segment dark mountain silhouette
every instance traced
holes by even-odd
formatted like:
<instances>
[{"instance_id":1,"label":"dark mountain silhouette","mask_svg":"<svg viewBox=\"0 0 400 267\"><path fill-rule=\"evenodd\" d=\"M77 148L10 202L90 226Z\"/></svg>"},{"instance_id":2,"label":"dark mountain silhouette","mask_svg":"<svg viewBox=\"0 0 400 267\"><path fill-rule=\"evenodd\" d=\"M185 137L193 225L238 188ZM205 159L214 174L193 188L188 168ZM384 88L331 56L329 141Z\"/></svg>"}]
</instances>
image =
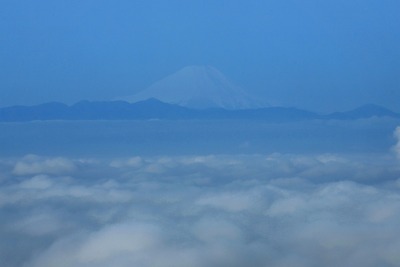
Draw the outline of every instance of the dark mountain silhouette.
<instances>
[{"instance_id":1,"label":"dark mountain silhouette","mask_svg":"<svg viewBox=\"0 0 400 267\"><path fill-rule=\"evenodd\" d=\"M165 103L153 98L134 103L130 103L123 101L82 101L70 106L60 103L55 102L32 106L15 106L0 108L0 121L5 122L19 122L41 120L136 120L162 119L173 120L205 119L209 120L224 119L263 120L273 122L279 122L298 121L316 119L327 119L350 120L374 117L385 117L400 118L400 114L379 106L373 105L366 105L350 111L344 112L338 112L327 115L320 115L313 112L295 108L279 107L272 107L253 109L230 110L219 108L213 108L201 110L184 107L172 104Z\"/></svg>"},{"instance_id":2,"label":"dark mountain silhouette","mask_svg":"<svg viewBox=\"0 0 400 267\"><path fill-rule=\"evenodd\" d=\"M150 99L138 102L133 104L123 101L95 101L95 102L84 100L70 106L60 103L50 103L34 106L13 106L0 109L0 121L22 121L45 120L123 120L146 119L183 119L191 114L191 110L180 106L164 103L155 99Z\"/></svg>"},{"instance_id":3,"label":"dark mountain silhouette","mask_svg":"<svg viewBox=\"0 0 400 267\"><path fill-rule=\"evenodd\" d=\"M330 119L346 120L350 120L367 118L376 117L389 117L400 118L400 114L392 111L386 108L373 104L367 104L353 110L344 112L335 112L324 117Z\"/></svg>"},{"instance_id":4,"label":"dark mountain silhouette","mask_svg":"<svg viewBox=\"0 0 400 267\"><path fill-rule=\"evenodd\" d=\"M47 103L34 106L14 106L2 108L0 110L0 121L21 121L44 120L56 120L62 118L66 118L69 111L69 107L62 103L54 102L50 102L52 103Z\"/></svg>"}]
</instances>

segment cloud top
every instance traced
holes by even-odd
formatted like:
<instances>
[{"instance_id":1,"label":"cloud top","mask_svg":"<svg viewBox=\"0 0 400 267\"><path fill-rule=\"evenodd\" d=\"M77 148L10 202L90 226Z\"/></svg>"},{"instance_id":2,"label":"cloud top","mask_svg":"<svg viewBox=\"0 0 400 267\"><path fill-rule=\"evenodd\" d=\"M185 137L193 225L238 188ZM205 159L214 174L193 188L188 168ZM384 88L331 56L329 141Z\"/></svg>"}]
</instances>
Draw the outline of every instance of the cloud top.
<instances>
[{"instance_id":1,"label":"cloud top","mask_svg":"<svg viewBox=\"0 0 400 267\"><path fill-rule=\"evenodd\" d=\"M5 267L96 266L174 266L214 267L274 266L396 266L400 263L398 222L400 218L400 173L397 162L386 155L377 156L335 155L294 155L272 154L264 155L147 157L103 159L78 159L31 156L0 161L0 167L6 175L0 186L0 256Z\"/></svg>"},{"instance_id":2,"label":"cloud top","mask_svg":"<svg viewBox=\"0 0 400 267\"><path fill-rule=\"evenodd\" d=\"M15 164L13 172L16 175L44 174L56 174L69 173L75 171L76 167L71 161L65 158L60 157L54 158L42 158L36 155L27 155Z\"/></svg>"},{"instance_id":3,"label":"cloud top","mask_svg":"<svg viewBox=\"0 0 400 267\"><path fill-rule=\"evenodd\" d=\"M395 129L394 133L394 137L395 137L397 142L395 146L393 148L394 151L399 159L400 159L400 126L399 126Z\"/></svg>"}]
</instances>

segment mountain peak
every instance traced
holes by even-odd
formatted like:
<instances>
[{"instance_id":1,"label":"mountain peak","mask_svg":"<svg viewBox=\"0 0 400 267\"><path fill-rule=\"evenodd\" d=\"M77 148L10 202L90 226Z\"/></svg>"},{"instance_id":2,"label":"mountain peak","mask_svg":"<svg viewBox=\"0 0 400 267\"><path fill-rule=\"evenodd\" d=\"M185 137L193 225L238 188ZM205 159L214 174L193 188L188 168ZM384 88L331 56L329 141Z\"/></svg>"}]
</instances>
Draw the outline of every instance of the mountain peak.
<instances>
[{"instance_id":1,"label":"mountain peak","mask_svg":"<svg viewBox=\"0 0 400 267\"><path fill-rule=\"evenodd\" d=\"M216 107L228 109L239 109L265 107L266 104L251 96L236 85L216 68L211 66L186 66L180 70L156 82L146 89L134 95L123 98L131 102L141 101L150 98L154 98L167 103L176 104L192 108L211 108Z\"/></svg>"}]
</instances>

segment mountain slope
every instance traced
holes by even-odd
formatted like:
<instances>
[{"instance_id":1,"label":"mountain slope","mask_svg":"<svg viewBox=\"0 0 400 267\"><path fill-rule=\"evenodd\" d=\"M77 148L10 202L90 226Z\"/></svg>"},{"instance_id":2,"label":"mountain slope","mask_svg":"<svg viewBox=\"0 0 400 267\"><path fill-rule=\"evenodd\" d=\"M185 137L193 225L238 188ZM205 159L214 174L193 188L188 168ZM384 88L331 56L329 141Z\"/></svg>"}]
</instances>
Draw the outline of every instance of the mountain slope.
<instances>
[{"instance_id":1,"label":"mountain slope","mask_svg":"<svg viewBox=\"0 0 400 267\"><path fill-rule=\"evenodd\" d=\"M151 98L155 98L166 103L175 104L187 107L200 109L211 108L240 109L266 107L265 103L251 96L236 85L215 68L210 66L188 66L174 73L155 83L143 91L131 96L122 98L130 102L135 102Z\"/></svg>"}]
</instances>

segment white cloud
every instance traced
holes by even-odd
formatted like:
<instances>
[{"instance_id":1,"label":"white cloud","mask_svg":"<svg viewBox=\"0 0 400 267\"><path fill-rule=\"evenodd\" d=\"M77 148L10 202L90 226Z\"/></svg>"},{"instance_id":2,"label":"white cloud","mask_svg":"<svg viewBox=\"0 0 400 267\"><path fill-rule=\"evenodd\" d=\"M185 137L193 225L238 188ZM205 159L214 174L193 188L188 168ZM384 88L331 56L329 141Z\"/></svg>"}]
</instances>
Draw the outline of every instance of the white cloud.
<instances>
[{"instance_id":1,"label":"white cloud","mask_svg":"<svg viewBox=\"0 0 400 267\"><path fill-rule=\"evenodd\" d=\"M243 242L243 236L241 231L239 227L238 227L232 222L225 220L218 219L214 218L203 218L198 222L193 225L193 232L197 240L200 240L207 243L214 244L222 242L223 243L239 242Z\"/></svg>"},{"instance_id":2,"label":"white cloud","mask_svg":"<svg viewBox=\"0 0 400 267\"><path fill-rule=\"evenodd\" d=\"M16 175L21 175L44 174L64 174L73 172L76 168L75 164L70 160L61 157L53 158L44 158L34 155L26 156L16 163L13 172Z\"/></svg>"},{"instance_id":3,"label":"white cloud","mask_svg":"<svg viewBox=\"0 0 400 267\"><path fill-rule=\"evenodd\" d=\"M399 159L400 157L400 126L399 126L395 129L394 136L396 138L397 142L395 146L394 145L393 149Z\"/></svg>"},{"instance_id":4,"label":"white cloud","mask_svg":"<svg viewBox=\"0 0 400 267\"><path fill-rule=\"evenodd\" d=\"M143 163L143 159L141 157L135 156L137 157L133 157L126 159L116 159L111 161L110 166L112 167L119 168L126 167L137 168L141 167Z\"/></svg>"},{"instance_id":5,"label":"white cloud","mask_svg":"<svg viewBox=\"0 0 400 267\"><path fill-rule=\"evenodd\" d=\"M37 175L29 179L22 181L20 185L22 187L20 188L29 189L34 189L43 190L48 188L53 185L53 183L49 177L50 176L44 175Z\"/></svg>"},{"instance_id":6,"label":"white cloud","mask_svg":"<svg viewBox=\"0 0 400 267\"><path fill-rule=\"evenodd\" d=\"M63 158L63 161L72 163L75 171L68 170L48 172L55 159L31 156L20 159L9 166L16 166L21 162L30 164L30 172L19 172L12 168L5 168L4 180L0 189L0 254L6 267L95 266L192 267L303 266L399 266L400 236L397 225L400 220L400 187L396 186L400 172L397 161L388 161L387 156L317 155L293 155L273 154L263 155L159 157L100 160L78 160ZM12 254L5 252L12 239L14 246L25 248Z\"/></svg>"},{"instance_id":7,"label":"white cloud","mask_svg":"<svg viewBox=\"0 0 400 267\"><path fill-rule=\"evenodd\" d=\"M62 230L66 225L67 222L63 222L60 218L58 218L57 214L53 214L51 211L45 210L39 211L41 212L36 211L30 214L30 216L23 219L23 220L16 222L16 224L12 226L12 230L35 236L43 237L47 235L50 235Z\"/></svg>"},{"instance_id":8,"label":"white cloud","mask_svg":"<svg viewBox=\"0 0 400 267\"><path fill-rule=\"evenodd\" d=\"M88 239L81 245L77 252L79 262L89 262L102 261L106 259L120 256L125 254L142 253L147 250L155 247L162 242L161 237L161 232L157 227L150 224L143 224L126 222L124 223L112 225L90 235Z\"/></svg>"},{"instance_id":9,"label":"white cloud","mask_svg":"<svg viewBox=\"0 0 400 267\"><path fill-rule=\"evenodd\" d=\"M225 210L231 212L236 212L245 211L253 208L258 206L258 200L262 196L257 196L257 192L252 191L234 192L220 192L205 196L199 199L196 203L198 205L203 205L216 208Z\"/></svg>"}]
</instances>

